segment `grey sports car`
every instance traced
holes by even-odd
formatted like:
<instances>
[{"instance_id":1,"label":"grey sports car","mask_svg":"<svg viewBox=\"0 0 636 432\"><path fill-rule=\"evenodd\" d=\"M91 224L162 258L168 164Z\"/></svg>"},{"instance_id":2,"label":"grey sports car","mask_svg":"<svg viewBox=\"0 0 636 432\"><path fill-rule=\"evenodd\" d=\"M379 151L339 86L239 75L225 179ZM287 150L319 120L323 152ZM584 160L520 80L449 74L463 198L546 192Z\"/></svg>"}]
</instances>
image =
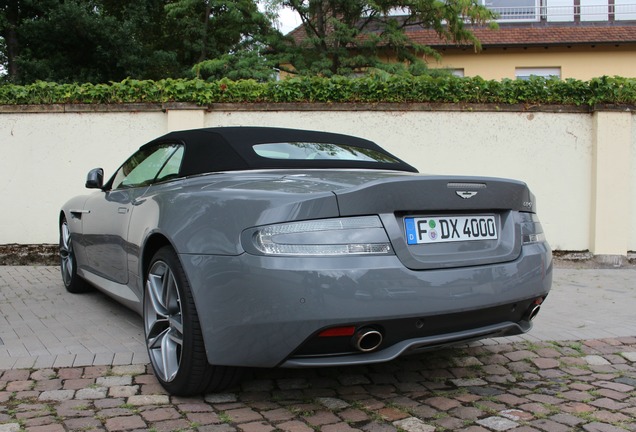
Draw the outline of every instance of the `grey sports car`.
<instances>
[{"instance_id":1,"label":"grey sports car","mask_svg":"<svg viewBox=\"0 0 636 432\"><path fill-rule=\"evenodd\" d=\"M65 203L59 215L61 271L67 291L78 293L94 286L142 315L149 357L159 382L172 394L184 395L215 391L236 383L242 370L251 367L311 367L376 363L442 346L479 339L527 332L552 284L552 257L535 210L535 198L524 183L507 179L419 175L416 169L368 140L339 134L278 128L230 127L171 132L141 147L104 183L102 169L90 170L85 186L97 191Z\"/></svg>"}]
</instances>

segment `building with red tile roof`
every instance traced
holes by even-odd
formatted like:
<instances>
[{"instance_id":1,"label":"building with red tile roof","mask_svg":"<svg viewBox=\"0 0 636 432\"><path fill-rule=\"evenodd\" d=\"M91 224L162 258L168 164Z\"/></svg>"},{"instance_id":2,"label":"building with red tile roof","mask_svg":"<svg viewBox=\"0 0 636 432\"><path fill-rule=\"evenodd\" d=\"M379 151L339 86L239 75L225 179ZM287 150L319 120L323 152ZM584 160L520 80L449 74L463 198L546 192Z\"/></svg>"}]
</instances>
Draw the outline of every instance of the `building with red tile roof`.
<instances>
[{"instance_id":1,"label":"building with red tile roof","mask_svg":"<svg viewBox=\"0 0 636 432\"><path fill-rule=\"evenodd\" d=\"M441 59L425 58L431 68L446 68L461 76L480 76L487 79L526 78L531 75L554 76L586 80L603 75L636 77L636 0L480 0L483 4L499 13L499 29L476 27L471 29L480 41L483 49L476 51L470 43L455 43L441 39L434 30L420 27L408 27L407 36L415 43L424 44L434 48L441 54ZM298 42L305 37L302 27L292 31L292 35Z\"/></svg>"}]
</instances>

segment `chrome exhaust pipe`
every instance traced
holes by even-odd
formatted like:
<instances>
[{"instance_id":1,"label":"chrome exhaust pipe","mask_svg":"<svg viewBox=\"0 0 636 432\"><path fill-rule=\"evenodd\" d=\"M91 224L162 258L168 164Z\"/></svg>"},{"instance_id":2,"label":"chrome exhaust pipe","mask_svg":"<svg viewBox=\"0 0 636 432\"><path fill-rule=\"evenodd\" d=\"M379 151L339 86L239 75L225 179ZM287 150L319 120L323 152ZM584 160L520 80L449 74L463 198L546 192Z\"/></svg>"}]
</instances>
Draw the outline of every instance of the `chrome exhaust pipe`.
<instances>
[{"instance_id":1,"label":"chrome exhaust pipe","mask_svg":"<svg viewBox=\"0 0 636 432\"><path fill-rule=\"evenodd\" d=\"M540 309L540 305L534 304L533 303L526 313L525 318L528 322L532 321L537 315L539 313Z\"/></svg>"},{"instance_id":2,"label":"chrome exhaust pipe","mask_svg":"<svg viewBox=\"0 0 636 432\"><path fill-rule=\"evenodd\" d=\"M370 352L376 350L381 344L383 340L382 333L372 328L362 328L355 333L353 337L353 344L356 349L362 352Z\"/></svg>"}]
</instances>

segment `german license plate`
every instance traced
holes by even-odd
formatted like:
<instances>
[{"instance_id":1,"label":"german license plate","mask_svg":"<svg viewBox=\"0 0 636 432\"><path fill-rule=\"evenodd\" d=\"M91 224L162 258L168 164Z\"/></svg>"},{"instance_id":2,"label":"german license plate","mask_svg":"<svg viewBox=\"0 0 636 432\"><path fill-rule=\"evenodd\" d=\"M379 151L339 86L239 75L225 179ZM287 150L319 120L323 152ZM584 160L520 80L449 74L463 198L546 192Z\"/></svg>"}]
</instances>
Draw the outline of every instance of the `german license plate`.
<instances>
[{"instance_id":1,"label":"german license plate","mask_svg":"<svg viewBox=\"0 0 636 432\"><path fill-rule=\"evenodd\" d=\"M472 216L467 216L418 217L408 217L404 219L405 223L407 243L410 245L421 244L432 244L450 242L482 240L498 239L496 221L494 215L484 215Z\"/></svg>"}]
</instances>

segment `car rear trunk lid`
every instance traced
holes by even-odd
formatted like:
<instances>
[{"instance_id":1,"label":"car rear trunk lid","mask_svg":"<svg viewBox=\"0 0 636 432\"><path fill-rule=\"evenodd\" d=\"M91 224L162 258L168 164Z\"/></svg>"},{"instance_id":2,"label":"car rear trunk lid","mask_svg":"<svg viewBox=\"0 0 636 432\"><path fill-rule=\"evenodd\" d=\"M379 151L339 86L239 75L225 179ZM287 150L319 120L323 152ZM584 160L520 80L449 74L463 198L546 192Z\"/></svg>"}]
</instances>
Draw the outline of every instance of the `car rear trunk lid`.
<instances>
[{"instance_id":1,"label":"car rear trunk lid","mask_svg":"<svg viewBox=\"0 0 636 432\"><path fill-rule=\"evenodd\" d=\"M483 265L515 260L520 254L522 245L518 216L519 212L534 212L534 197L524 183L508 179L439 176L401 176L369 182L350 188L334 191L337 197L340 214L344 216L379 214L382 220L396 254L406 267L415 270Z\"/></svg>"}]
</instances>

